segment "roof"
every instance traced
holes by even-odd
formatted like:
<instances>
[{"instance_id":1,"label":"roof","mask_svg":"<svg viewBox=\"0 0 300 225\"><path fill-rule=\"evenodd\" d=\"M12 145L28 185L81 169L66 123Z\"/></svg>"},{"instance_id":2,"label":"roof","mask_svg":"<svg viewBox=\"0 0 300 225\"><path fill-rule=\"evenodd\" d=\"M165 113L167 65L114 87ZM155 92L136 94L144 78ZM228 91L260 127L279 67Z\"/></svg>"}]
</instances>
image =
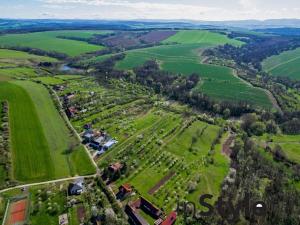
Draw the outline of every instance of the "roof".
<instances>
[{"instance_id":1,"label":"roof","mask_svg":"<svg viewBox=\"0 0 300 225\"><path fill-rule=\"evenodd\" d=\"M110 168L114 170L115 171L119 170L124 166L119 162L116 163L111 165L110 164Z\"/></svg>"},{"instance_id":2,"label":"roof","mask_svg":"<svg viewBox=\"0 0 300 225\"><path fill-rule=\"evenodd\" d=\"M143 225L149 225L149 223L141 216L140 216L131 206L127 205L126 204L125 211L130 219L136 224Z\"/></svg>"},{"instance_id":3,"label":"roof","mask_svg":"<svg viewBox=\"0 0 300 225\"><path fill-rule=\"evenodd\" d=\"M112 139L113 140L110 140L104 144L104 148L105 147L109 148L110 147L116 143L117 143L117 141Z\"/></svg>"},{"instance_id":4,"label":"roof","mask_svg":"<svg viewBox=\"0 0 300 225\"><path fill-rule=\"evenodd\" d=\"M163 225L173 225L175 222L177 217L177 213L173 211L167 216L166 220L165 220L160 224Z\"/></svg>"},{"instance_id":5,"label":"roof","mask_svg":"<svg viewBox=\"0 0 300 225\"><path fill-rule=\"evenodd\" d=\"M59 216L59 225L67 225L68 223L68 215L67 214L63 214Z\"/></svg>"},{"instance_id":6,"label":"roof","mask_svg":"<svg viewBox=\"0 0 300 225\"><path fill-rule=\"evenodd\" d=\"M131 192L132 190L132 186L130 184L126 183L127 184L124 184L120 187L122 188L127 192Z\"/></svg>"}]
</instances>

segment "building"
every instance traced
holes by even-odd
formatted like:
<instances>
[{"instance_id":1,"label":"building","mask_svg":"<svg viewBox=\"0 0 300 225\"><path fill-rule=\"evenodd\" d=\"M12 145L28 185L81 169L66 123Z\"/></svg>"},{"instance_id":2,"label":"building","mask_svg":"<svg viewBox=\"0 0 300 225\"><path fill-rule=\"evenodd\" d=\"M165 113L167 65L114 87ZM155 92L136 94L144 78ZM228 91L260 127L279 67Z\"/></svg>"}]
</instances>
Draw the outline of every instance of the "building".
<instances>
[{"instance_id":1,"label":"building","mask_svg":"<svg viewBox=\"0 0 300 225\"><path fill-rule=\"evenodd\" d=\"M120 171L123 167L124 165L122 163L118 162L117 163L111 164L108 169L111 173L116 173Z\"/></svg>"},{"instance_id":2,"label":"building","mask_svg":"<svg viewBox=\"0 0 300 225\"><path fill-rule=\"evenodd\" d=\"M119 191L116 195L117 199L123 200L121 199L123 199L132 193L133 190L131 185L129 184L124 184L119 187Z\"/></svg>"},{"instance_id":3,"label":"building","mask_svg":"<svg viewBox=\"0 0 300 225\"><path fill-rule=\"evenodd\" d=\"M117 143L117 141L112 139L110 140L103 145L103 147L104 151L108 150L110 148L115 144Z\"/></svg>"},{"instance_id":4,"label":"building","mask_svg":"<svg viewBox=\"0 0 300 225\"><path fill-rule=\"evenodd\" d=\"M160 225L173 225L175 222L177 217L177 213L174 211L172 211L167 217Z\"/></svg>"},{"instance_id":5,"label":"building","mask_svg":"<svg viewBox=\"0 0 300 225\"><path fill-rule=\"evenodd\" d=\"M68 215L67 214L63 214L59 216L59 225L67 225L68 223Z\"/></svg>"},{"instance_id":6,"label":"building","mask_svg":"<svg viewBox=\"0 0 300 225\"><path fill-rule=\"evenodd\" d=\"M151 225L136 211L137 210L127 204L125 208L125 212L128 216L130 224L137 225Z\"/></svg>"},{"instance_id":7,"label":"building","mask_svg":"<svg viewBox=\"0 0 300 225\"><path fill-rule=\"evenodd\" d=\"M142 196L140 200L140 208L148 214L155 219L158 219L163 214L162 211L150 202L144 198Z\"/></svg>"},{"instance_id":8,"label":"building","mask_svg":"<svg viewBox=\"0 0 300 225\"><path fill-rule=\"evenodd\" d=\"M74 183L70 183L68 189L69 196L70 195L79 195L83 192L84 188L84 181L81 177L80 179L77 179Z\"/></svg>"}]
</instances>

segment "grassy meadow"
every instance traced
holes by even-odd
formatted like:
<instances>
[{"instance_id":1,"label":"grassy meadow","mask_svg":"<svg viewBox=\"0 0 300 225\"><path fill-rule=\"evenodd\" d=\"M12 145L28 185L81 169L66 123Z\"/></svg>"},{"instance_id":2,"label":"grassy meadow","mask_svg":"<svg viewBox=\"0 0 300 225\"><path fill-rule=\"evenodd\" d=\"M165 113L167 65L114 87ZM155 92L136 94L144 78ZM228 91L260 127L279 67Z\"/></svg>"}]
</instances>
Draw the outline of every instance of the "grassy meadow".
<instances>
[{"instance_id":1,"label":"grassy meadow","mask_svg":"<svg viewBox=\"0 0 300 225\"><path fill-rule=\"evenodd\" d=\"M300 78L300 66L299 68L300 60L300 48L297 48L297 49L281 53L281 54L270 57L263 61L262 65L264 70L272 75L277 76L290 77L288 78L299 80Z\"/></svg>"},{"instance_id":2,"label":"grassy meadow","mask_svg":"<svg viewBox=\"0 0 300 225\"><path fill-rule=\"evenodd\" d=\"M1 36L0 39L1 46L21 46L35 48L47 51L53 51L66 54L69 56L76 56L85 53L100 50L104 47L101 46L93 45L86 42L66 39L58 38L58 36L62 36L75 37L86 38L92 36L93 33L97 34L101 34L106 32L96 31L49 31L45 32L40 32L21 34L12 34Z\"/></svg>"}]
</instances>

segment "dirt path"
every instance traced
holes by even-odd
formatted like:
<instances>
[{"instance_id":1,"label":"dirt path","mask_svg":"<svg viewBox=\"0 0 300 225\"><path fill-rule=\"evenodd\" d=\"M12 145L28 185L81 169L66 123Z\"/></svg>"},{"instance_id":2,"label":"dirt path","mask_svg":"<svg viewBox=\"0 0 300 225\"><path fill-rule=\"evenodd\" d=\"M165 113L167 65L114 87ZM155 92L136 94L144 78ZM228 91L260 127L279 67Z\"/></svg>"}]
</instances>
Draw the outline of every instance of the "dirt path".
<instances>
[{"instance_id":1,"label":"dirt path","mask_svg":"<svg viewBox=\"0 0 300 225\"><path fill-rule=\"evenodd\" d=\"M252 87L255 88L259 89L265 92L266 93L274 108L276 108L280 114L283 114L283 112L274 96L273 95L269 90L262 88L258 87L254 87L251 83L245 80L239 76L238 75L236 70L234 69L232 69L233 73L234 76L247 85Z\"/></svg>"},{"instance_id":2,"label":"dirt path","mask_svg":"<svg viewBox=\"0 0 300 225\"><path fill-rule=\"evenodd\" d=\"M65 121L67 122L68 126L73 132L77 138L80 142L81 143L82 143L82 139L73 126L64 112L63 107L62 109L62 104L57 94L54 90L52 90L54 94L56 99L59 103L60 109L62 113L63 116L62 116ZM98 167L97 164L94 160L93 156L92 155L85 145L83 145L85 150L94 166L98 171Z\"/></svg>"},{"instance_id":3,"label":"dirt path","mask_svg":"<svg viewBox=\"0 0 300 225\"><path fill-rule=\"evenodd\" d=\"M222 154L227 155L225 156L230 157L231 153L232 152L230 147L232 143L233 143L236 136L235 134L230 134L228 138L225 141L222 146Z\"/></svg>"},{"instance_id":4,"label":"dirt path","mask_svg":"<svg viewBox=\"0 0 300 225\"><path fill-rule=\"evenodd\" d=\"M176 174L175 172L171 171L170 173L165 176L153 187L148 191L148 194L152 195L169 180Z\"/></svg>"}]
</instances>

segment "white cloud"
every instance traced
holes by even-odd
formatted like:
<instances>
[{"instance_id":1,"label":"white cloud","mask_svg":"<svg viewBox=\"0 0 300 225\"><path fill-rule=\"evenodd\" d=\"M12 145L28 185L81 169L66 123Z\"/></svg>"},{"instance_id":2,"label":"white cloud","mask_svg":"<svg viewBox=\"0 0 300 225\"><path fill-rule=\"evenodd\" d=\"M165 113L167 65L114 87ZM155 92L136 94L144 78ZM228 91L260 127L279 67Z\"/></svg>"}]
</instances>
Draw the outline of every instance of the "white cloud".
<instances>
[{"instance_id":1,"label":"white cloud","mask_svg":"<svg viewBox=\"0 0 300 225\"><path fill-rule=\"evenodd\" d=\"M266 3L267 0L239 0L231 7L227 7L226 2L223 4L205 4L201 1L197 0L187 3L184 1L179 1L170 3L169 1L154 2L149 0L64 0L35 0L40 2L45 10L45 11L49 11L61 18L73 18L75 17L85 19L181 19L204 20L230 20L253 19L284 18L299 18L299 7L281 7L277 4ZM63 10L66 9L72 9L73 10Z\"/></svg>"}]
</instances>

